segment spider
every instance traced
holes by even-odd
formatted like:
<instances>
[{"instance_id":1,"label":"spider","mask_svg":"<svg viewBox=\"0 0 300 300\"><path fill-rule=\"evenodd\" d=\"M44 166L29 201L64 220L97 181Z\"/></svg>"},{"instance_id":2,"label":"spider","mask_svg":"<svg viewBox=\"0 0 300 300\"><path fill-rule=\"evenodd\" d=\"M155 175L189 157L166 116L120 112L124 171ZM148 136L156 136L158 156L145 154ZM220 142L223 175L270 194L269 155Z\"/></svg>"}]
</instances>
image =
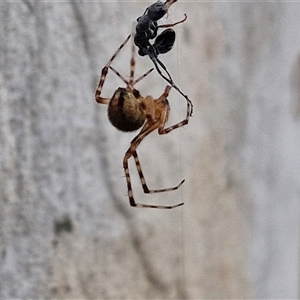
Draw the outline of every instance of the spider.
<instances>
[{"instance_id":1,"label":"spider","mask_svg":"<svg viewBox=\"0 0 300 300\"><path fill-rule=\"evenodd\" d=\"M190 115L192 115L193 109L193 105L191 101L175 84L170 74L164 64L159 60L158 55L163 54L171 50L174 44L176 35L174 30L170 28L178 24L185 22L187 18L186 14L184 14L185 18L181 20L172 24L158 25L157 22L160 19L167 13L171 5L178 0L167 0L164 2L158 1L146 8L146 9L143 15L137 19L136 32L134 35L134 41L135 45L139 48L138 55L143 56L148 55L152 61L159 75L163 78L185 98L190 109ZM157 37L157 33L159 28L168 28L161 33ZM168 79L161 71L159 66L165 71L168 76ZM148 40L156 38L153 44Z\"/></svg>"},{"instance_id":2,"label":"spider","mask_svg":"<svg viewBox=\"0 0 300 300\"><path fill-rule=\"evenodd\" d=\"M131 36L130 34L116 51L102 70L98 87L95 94L95 98L98 103L104 104L108 104L108 117L112 125L123 132L130 132L142 128L137 135L131 142L129 148L125 154L123 161L123 166L125 173L127 185L129 201L132 207L148 208L171 209L182 205L185 203L180 203L168 206L162 205L151 205L138 203L134 200L129 169L128 164L128 160L133 156L144 193L156 193L177 190L183 184L185 180L183 180L176 186L168 188L151 190L148 187L145 180L137 152L137 148L144 138L152 132L157 129L160 135L169 133L173 130L188 124L190 113L188 107L186 116L184 120L172 126L165 128L165 124L168 119L170 108L167 98L172 86L166 86L161 96L155 99L151 96L143 97L140 93L134 86L152 72L154 68L150 69L145 74L134 80L135 66L135 47L132 42L132 52L130 62L130 69L129 80L125 79L118 71L111 66L112 62L129 40ZM126 87L120 87L116 90L111 98L101 97L102 89L109 69L113 71L126 85Z\"/></svg>"}]
</instances>

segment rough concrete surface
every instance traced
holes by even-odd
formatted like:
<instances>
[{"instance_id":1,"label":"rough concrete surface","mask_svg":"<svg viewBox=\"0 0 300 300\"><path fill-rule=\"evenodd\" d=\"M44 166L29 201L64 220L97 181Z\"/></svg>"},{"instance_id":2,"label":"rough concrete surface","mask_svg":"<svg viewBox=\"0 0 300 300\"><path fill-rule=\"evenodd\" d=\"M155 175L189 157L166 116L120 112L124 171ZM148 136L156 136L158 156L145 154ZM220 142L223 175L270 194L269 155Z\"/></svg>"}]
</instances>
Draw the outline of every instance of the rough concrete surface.
<instances>
[{"instance_id":1,"label":"rough concrete surface","mask_svg":"<svg viewBox=\"0 0 300 300\"><path fill-rule=\"evenodd\" d=\"M94 102L94 94L102 68L131 31L135 20L151 2L118 1L114 2L92 1L6 1L0 3L0 289L0 299L172 299L299 298L300 137L300 3L288 3L178 1L170 9L163 23L171 23L181 19L186 12L188 21L175 27L177 38L173 50L161 57L177 84L194 101L194 116L184 128L162 136L154 133L142 142L138 151L147 182L152 189L176 185L183 178L187 179L181 190L165 193L144 195L133 161L130 162L134 195L139 202L150 204L173 204L184 201L185 206L171 210L135 209L129 206L122 163L123 156L135 134L118 132L107 120L107 107ZM142 95L160 96L167 84L155 71L137 85ZM182 120L185 114L185 101L174 89L168 98L171 106L170 125ZM114 67L126 77L129 73L130 45L126 46L114 62ZM102 94L109 98L122 82L114 73L109 73ZM153 66L148 57L137 57L136 74L141 75Z\"/></svg>"}]
</instances>

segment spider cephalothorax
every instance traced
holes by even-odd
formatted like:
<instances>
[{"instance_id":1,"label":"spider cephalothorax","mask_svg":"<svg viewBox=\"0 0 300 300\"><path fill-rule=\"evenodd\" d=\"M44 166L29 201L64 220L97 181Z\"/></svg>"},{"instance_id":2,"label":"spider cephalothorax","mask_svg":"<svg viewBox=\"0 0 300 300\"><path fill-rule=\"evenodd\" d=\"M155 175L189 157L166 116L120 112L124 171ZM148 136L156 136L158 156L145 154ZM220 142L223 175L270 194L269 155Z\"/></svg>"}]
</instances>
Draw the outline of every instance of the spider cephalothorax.
<instances>
[{"instance_id":1,"label":"spider cephalothorax","mask_svg":"<svg viewBox=\"0 0 300 300\"><path fill-rule=\"evenodd\" d=\"M134 47L132 43L132 56L130 62L130 75L128 81L117 71L111 65L112 62L130 38L130 34L117 50L103 69L101 75L99 84L95 96L97 103L108 104L108 117L113 126L122 131L133 131L142 128L138 135L132 140L130 146L125 155L123 161L123 165L126 177L130 205L136 207L160 208L169 209L183 205L183 203L168 206L162 205L152 205L136 203L133 196L130 175L128 165L128 160L133 156L141 182L143 189L145 193L153 193L164 192L178 189L183 184L184 179L176 186L163 189L150 190L147 185L143 174L136 150L143 139L153 131L157 129L159 134L166 134L177 128L181 127L188 123L190 115L190 106L187 107L187 111L186 118L182 121L172 126L165 128L165 124L168 119L170 108L167 98L170 92L171 86L167 86L162 94L159 98L155 99L151 96L143 97L138 90L133 86L147 76L154 69L151 69L134 81L134 70L135 66ZM109 69L113 71L126 85L126 88L119 87L115 92L111 98L102 98L101 94L105 79Z\"/></svg>"}]
</instances>

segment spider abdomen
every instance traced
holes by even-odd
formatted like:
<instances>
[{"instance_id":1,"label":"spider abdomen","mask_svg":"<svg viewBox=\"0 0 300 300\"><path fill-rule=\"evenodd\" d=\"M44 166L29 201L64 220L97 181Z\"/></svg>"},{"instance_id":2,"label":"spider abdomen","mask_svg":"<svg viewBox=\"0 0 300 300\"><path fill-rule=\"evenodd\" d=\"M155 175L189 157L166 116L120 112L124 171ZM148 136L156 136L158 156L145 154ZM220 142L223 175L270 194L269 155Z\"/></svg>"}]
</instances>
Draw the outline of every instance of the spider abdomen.
<instances>
[{"instance_id":1,"label":"spider abdomen","mask_svg":"<svg viewBox=\"0 0 300 300\"><path fill-rule=\"evenodd\" d=\"M118 88L114 94L109 104L108 109L108 117L112 125L118 129L126 132L130 131L134 131L140 128L144 123L146 119L145 115L140 106L138 101L131 91L124 88Z\"/></svg>"}]
</instances>

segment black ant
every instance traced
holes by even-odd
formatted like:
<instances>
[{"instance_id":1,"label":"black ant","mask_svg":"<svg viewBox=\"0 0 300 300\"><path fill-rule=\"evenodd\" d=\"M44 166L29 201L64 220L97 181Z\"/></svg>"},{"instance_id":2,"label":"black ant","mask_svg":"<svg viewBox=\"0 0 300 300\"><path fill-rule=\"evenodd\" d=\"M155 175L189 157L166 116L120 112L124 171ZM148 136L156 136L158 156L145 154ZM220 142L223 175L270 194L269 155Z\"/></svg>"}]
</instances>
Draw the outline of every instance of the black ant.
<instances>
[{"instance_id":1,"label":"black ant","mask_svg":"<svg viewBox=\"0 0 300 300\"><path fill-rule=\"evenodd\" d=\"M167 0L164 3L158 0L158 1L146 8L146 9L143 15L137 19L136 32L134 36L134 41L135 45L139 48L138 55L143 56L148 55L152 61L158 73L182 95L187 101L189 114L192 115L193 109L193 105L191 101L187 95L183 94L179 88L175 84L170 74L163 63L158 59L158 55L166 53L171 50L174 44L176 35L174 30L168 27L173 27L178 24L184 22L187 18L186 13L184 19L172 24L158 25L157 21L163 17L167 13L170 6L178 0ZM169 78L163 75L158 65L166 72ZM159 28L168 28L158 35L157 34ZM150 43L149 40L156 38L153 44Z\"/></svg>"}]
</instances>

